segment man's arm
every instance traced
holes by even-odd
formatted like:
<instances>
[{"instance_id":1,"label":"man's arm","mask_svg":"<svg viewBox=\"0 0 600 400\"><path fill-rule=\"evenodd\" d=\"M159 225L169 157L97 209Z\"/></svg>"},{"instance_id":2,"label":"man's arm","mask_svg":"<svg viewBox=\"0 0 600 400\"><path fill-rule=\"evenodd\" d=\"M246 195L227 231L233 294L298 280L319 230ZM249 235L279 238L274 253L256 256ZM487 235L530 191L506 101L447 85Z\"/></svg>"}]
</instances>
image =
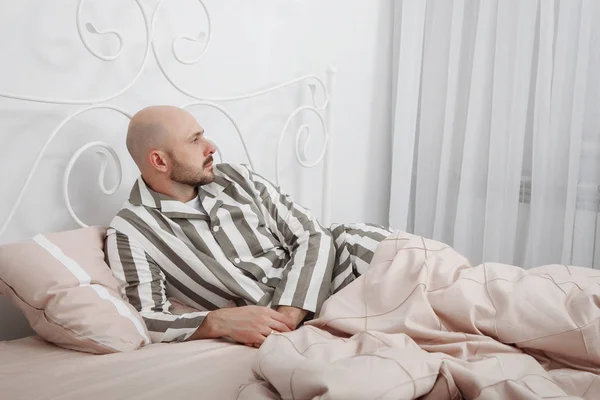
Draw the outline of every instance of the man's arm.
<instances>
[{"instance_id":1,"label":"man's arm","mask_svg":"<svg viewBox=\"0 0 600 400\"><path fill-rule=\"evenodd\" d=\"M153 342L175 342L187 340L201 327L208 312L202 311L183 314L172 314L172 306L166 296L166 278L154 260L146 253L141 245L118 231L111 229L107 232L106 245L107 261L114 275L120 282L130 303L140 313L144 320ZM200 334L209 335L213 332L203 329Z\"/></svg>"},{"instance_id":2,"label":"man's arm","mask_svg":"<svg viewBox=\"0 0 600 400\"><path fill-rule=\"evenodd\" d=\"M335 250L331 234L327 229L323 228L311 213L293 201L289 196L284 194L270 182L261 176L247 169L249 178L261 200L264 209L270 218L270 226L290 252L291 259L284 272L283 277L274 294L272 304L281 312L294 319L296 324L300 323L307 313L318 313L323 303L330 293Z\"/></svg>"},{"instance_id":3,"label":"man's arm","mask_svg":"<svg viewBox=\"0 0 600 400\"><path fill-rule=\"evenodd\" d=\"M172 307L166 296L166 278L155 261L145 252L141 245L121 233L112 229L107 233L106 246L107 261L113 273L123 286L129 301L143 317L153 342L175 342L202 339L228 337L238 342L257 346L261 344L272 331L287 332L293 328L293 324L287 316L265 307L252 306L220 309L213 311L202 311L183 314L174 314Z\"/></svg>"},{"instance_id":4,"label":"man's arm","mask_svg":"<svg viewBox=\"0 0 600 400\"><path fill-rule=\"evenodd\" d=\"M281 305L277 307L277 311L288 317L292 321L294 325L294 329L303 321L308 314L308 311L306 310L290 306L285 306Z\"/></svg>"}]
</instances>

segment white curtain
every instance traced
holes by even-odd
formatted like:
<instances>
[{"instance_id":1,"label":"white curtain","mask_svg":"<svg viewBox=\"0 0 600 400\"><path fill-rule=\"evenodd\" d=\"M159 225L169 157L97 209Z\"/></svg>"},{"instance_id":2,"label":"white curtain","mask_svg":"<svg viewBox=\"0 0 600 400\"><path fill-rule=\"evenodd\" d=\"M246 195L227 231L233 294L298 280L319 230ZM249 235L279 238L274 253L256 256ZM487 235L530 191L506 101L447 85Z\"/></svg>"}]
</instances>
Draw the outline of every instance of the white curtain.
<instances>
[{"instance_id":1,"label":"white curtain","mask_svg":"<svg viewBox=\"0 0 600 400\"><path fill-rule=\"evenodd\" d=\"M560 263L600 268L600 79L600 0L405 0L395 2L395 62L394 135L390 211L390 226L449 243L476 263L486 261L502 262L529 267L543 264Z\"/></svg>"}]
</instances>

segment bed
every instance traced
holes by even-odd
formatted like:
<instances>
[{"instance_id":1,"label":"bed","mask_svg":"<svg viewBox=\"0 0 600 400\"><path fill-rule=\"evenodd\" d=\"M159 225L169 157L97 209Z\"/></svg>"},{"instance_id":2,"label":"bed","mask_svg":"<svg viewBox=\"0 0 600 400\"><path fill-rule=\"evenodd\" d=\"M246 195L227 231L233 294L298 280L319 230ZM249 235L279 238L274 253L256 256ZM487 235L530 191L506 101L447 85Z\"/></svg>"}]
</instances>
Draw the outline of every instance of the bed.
<instances>
[{"instance_id":1,"label":"bed","mask_svg":"<svg viewBox=\"0 0 600 400\"><path fill-rule=\"evenodd\" d=\"M317 167L318 190L322 192L318 213L322 221L328 221L331 172L331 102L335 68L290 78L253 91L210 98L194 94L170 75L155 45L157 19L164 1L148 6L136 1L142 16L146 37L143 63L135 79L121 90L103 98L81 99L67 99L60 93L46 97L30 93L20 94L0 92L0 98L31 104L45 105L62 107L65 117L54 129L48 128L47 140L39 152L26 179L19 181L18 195L0 229L0 238L8 231L13 220L23 212L27 192L35 175L42 172L39 165L48 155L49 146L80 116L100 110L111 119L131 118L136 110L120 106L130 96L135 100L136 93L130 93L151 60L155 61L164 78L162 84L166 83L187 99L181 107L190 111L209 110L221 116L221 125L233 132L244 155L244 161L262 173L255 160L275 161L275 173L264 173L280 184L282 169L289 168L290 155L304 168ZM146 344L135 351L120 351L100 355L64 348L45 340L34 332L32 336L0 341L0 399L145 399L170 398L235 399L243 386L254 380L252 365L257 349L224 340L206 340L173 344ZM98 136L77 148L64 169L62 191L64 203L63 208L70 218L55 225L68 227L89 227L71 199L90 189L72 184L80 162L98 162L91 155L100 156L100 173L97 180L100 191L109 197L133 182L124 182L122 171L133 167L132 160ZM270 154L251 154L241 124L226 107L234 103L239 108L268 96L294 105L292 111L281 111L277 119L280 132L271 139ZM91 55L109 64L120 57L125 43L124 35L117 30L98 29L84 15L84 0L79 0L74 18L81 43ZM204 31L199 38L181 35L172 40L172 58L183 65L195 64L201 59L211 40L212 23L208 6L199 1L203 14ZM11 311L0 316L0 338L11 338L17 335L14 326L24 317ZM178 46L185 42L204 41L200 55L191 60L180 55ZM111 54L99 50L94 36L111 35L118 40L118 51ZM225 148L233 146L227 143L223 146L216 139L218 161L225 161ZM296 129L293 149L285 148L286 139ZM115 175L113 187L106 187L106 175ZM33 227L31 237L39 232ZM163 98L155 98L155 102L164 102ZM318 132L313 136L315 122ZM315 136L318 143L315 151Z\"/></svg>"},{"instance_id":2,"label":"bed","mask_svg":"<svg viewBox=\"0 0 600 400\"><path fill-rule=\"evenodd\" d=\"M49 399L159 399L163 398L184 399L190 398L215 399L235 399L241 387L253 379L251 366L256 349L217 340L207 340L174 344L153 344L132 352L103 355L91 354L59 348L36 336L10 341L0 342L0 379L1 397L8 400Z\"/></svg>"},{"instance_id":3,"label":"bed","mask_svg":"<svg viewBox=\"0 0 600 400\"><path fill-rule=\"evenodd\" d=\"M271 333L259 350L223 340L207 340L174 344L150 344L139 318L109 281L101 247L104 227L89 227L76 211L70 197L80 186L70 184L79 164L92 149L102 156L98 184L104 195L113 196L123 184L122 171L127 164L116 149L98 138L77 148L65 168L62 189L67 217L85 230L41 234L21 243L0 245L0 287L25 313L39 335L0 342L0 399L188 399L391 399L550 399L600 399L600 271L563 265L550 265L524 270L514 266L489 263L474 266L449 245L408 233L396 232L379 243L373 259L362 275L327 300L318 316L290 334ZM280 120L281 131L272 140L274 153L257 155L276 164L273 180L283 185L281 177L285 134L296 128L295 144L285 161L295 160L304 168L322 167L316 181L320 190L318 213L325 226L329 224L332 153L332 98L335 70L300 76L253 92L210 99L192 93L172 78L154 47L155 21L163 1L142 15L147 36L143 71L152 53L165 81L185 97L184 109L207 108L221 114L233 129L248 162L259 171L239 123L226 107L235 102L245 104L272 95L283 95L286 88L299 87L304 94L285 99L296 106ZM68 113L53 131L40 151L0 231L0 238L20 210L26 193L52 140L80 115L102 109L117 118L131 118L132 111L115 103L128 96L139 75L127 87L108 97L85 100L70 100L0 92L1 96L17 101L81 107ZM86 313L86 324L97 328L92 336L81 337L76 328L55 323L48 311L52 293L45 288L56 283L59 273L69 277L69 312L80 312L78 292L100 296L99 314ZM81 0L77 9L77 26L85 48L97 58L111 63L122 51L122 35L116 30L99 31L83 17ZM119 52L108 55L97 51L82 32L86 27L89 35L108 34L119 37ZM320 128L322 146L309 158L310 125L303 119L309 114ZM199 60L181 57L177 50L180 41L197 41L197 37L178 35L171 44L173 58L183 64L193 64ZM27 285L29 280L44 282L26 298L17 285ZM115 184L107 188L104 179L110 165L117 168ZM206 6L200 1L210 30L203 36L209 43L211 18ZM111 312L118 323L103 323L106 312ZM127 335L114 334L114 327L125 327ZM10 321L1 321L0 330L9 330ZM85 236L93 246L78 246ZM35 269L35 280L23 273ZM149 6L134 2L142 10Z\"/></svg>"}]
</instances>

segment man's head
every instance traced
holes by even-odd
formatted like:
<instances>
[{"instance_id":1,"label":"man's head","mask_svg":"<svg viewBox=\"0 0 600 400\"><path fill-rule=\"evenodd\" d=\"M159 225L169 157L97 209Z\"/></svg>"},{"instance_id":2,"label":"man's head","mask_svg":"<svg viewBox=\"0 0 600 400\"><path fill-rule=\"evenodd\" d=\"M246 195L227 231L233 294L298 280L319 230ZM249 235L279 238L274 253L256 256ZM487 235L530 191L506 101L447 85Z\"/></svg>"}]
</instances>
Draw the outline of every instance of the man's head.
<instances>
[{"instance_id":1,"label":"man's head","mask_svg":"<svg viewBox=\"0 0 600 400\"><path fill-rule=\"evenodd\" d=\"M169 106L153 106L142 109L131 119L128 129L126 142L128 151L140 170L146 182L160 187L171 186L175 183L194 187L200 185L211 183L214 179L213 164L214 145L205 138L203 129L192 115L180 108Z\"/></svg>"}]
</instances>

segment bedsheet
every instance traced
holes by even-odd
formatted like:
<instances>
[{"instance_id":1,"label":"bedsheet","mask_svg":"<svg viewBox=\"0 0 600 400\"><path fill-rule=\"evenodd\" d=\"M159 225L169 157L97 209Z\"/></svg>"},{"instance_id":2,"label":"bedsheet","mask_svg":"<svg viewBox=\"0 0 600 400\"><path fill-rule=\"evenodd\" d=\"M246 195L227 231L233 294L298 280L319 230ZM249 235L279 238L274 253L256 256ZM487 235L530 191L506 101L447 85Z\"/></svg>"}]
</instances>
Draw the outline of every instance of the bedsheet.
<instances>
[{"instance_id":1,"label":"bedsheet","mask_svg":"<svg viewBox=\"0 0 600 400\"><path fill-rule=\"evenodd\" d=\"M241 388L240 399L426 399L564 399L573 398L600 399L600 271L562 265L552 265L526 270L514 266L495 264L472 266L467 259L445 244L404 233L397 233L380 244L367 273L327 300L318 319L291 333L271 335L260 349L253 368L257 380Z\"/></svg>"},{"instance_id":2,"label":"bedsheet","mask_svg":"<svg viewBox=\"0 0 600 400\"><path fill-rule=\"evenodd\" d=\"M236 399L240 387L252 377L251 365L256 349L219 340L205 340L172 344L152 344L135 351L105 355L96 355L64 349L51 344L38 337L31 337L12 341L0 342L0 400L15 400L48 399L56 400L135 399L198 399L215 400Z\"/></svg>"}]
</instances>

